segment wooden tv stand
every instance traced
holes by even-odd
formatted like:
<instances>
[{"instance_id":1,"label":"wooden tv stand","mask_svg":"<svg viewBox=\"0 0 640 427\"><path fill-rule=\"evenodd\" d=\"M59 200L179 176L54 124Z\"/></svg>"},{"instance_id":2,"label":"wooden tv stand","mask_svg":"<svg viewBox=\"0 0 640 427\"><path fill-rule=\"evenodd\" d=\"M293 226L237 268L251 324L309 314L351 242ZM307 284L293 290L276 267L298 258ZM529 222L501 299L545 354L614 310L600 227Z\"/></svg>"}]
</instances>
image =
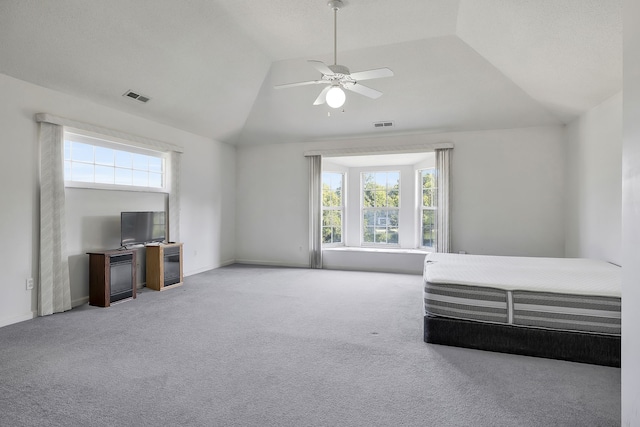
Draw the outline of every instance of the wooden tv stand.
<instances>
[{"instance_id":1,"label":"wooden tv stand","mask_svg":"<svg viewBox=\"0 0 640 427\"><path fill-rule=\"evenodd\" d=\"M102 307L109 307L113 302L129 298L136 298L136 251L132 250L121 250L116 249L110 250L87 252L90 258L89 263L89 286L90 290L89 299L89 304Z\"/></svg>"},{"instance_id":2,"label":"wooden tv stand","mask_svg":"<svg viewBox=\"0 0 640 427\"><path fill-rule=\"evenodd\" d=\"M166 243L168 244L152 245L146 246L146 287L154 290L161 291L180 286L183 284L183 243Z\"/></svg>"}]
</instances>

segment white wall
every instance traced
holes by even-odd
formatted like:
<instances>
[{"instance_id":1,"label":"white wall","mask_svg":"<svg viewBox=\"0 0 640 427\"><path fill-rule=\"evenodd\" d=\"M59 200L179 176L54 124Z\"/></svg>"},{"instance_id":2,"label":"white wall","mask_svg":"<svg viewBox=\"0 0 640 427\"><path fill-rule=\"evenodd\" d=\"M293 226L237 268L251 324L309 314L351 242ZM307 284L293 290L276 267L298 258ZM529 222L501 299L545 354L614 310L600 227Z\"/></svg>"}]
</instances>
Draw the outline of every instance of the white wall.
<instances>
[{"instance_id":1,"label":"white wall","mask_svg":"<svg viewBox=\"0 0 640 427\"><path fill-rule=\"evenodd\" d=\"M640 335L637 330L640 325L640 253L640 28L637 24L637 18L640 14L640 2L628 0L624 2L624 73L623 138L622 219L622 289L623 293L622 308L622 426L640 426Z\"/></svg>"},{"instance_id":2,"label":"white wall","mask_svg":"<svg viewBox=\"0 0 640 427\"><path fill-rule=\"evenodd\" d=\"M452 193L451 208L452 252L464 251L475 254L561 257L564 253L563 199L565 194L563 182L564 147L563 129L559 127L547 127L455 134L451 140L456 144L452 156L451 177Z\"/></svg>"},{"instance_id":3,"label":"white wall","mask_svg":"<svg viewBox=\"0 0 640 427\"><path fill-rule=\"evenodd\" d=\"M181 239L185 244L184 270L187 275L217 267L233 260L235 251L234 231L235 227L235 148L218 142L61 93L34 85L0 74L0 145L2 152L0 159L0 178L3 184L0 194L0 235L7 244L0 246L0 267L4 277L0 284L0 326L31 318L36 306L36 291L26 291L25 280L29 277L38 278L38 155L36 113L44 112L137 135L183 146L181 193ZM77 300L83 298L77 287L73 297ZM113 227L108 219L105 227ZM131 102L123 97L122 102ZM139 107L144 115L144 106Z\"/></svg>"},{"instance_id":4,"label":"white wall","mask_svg":"<svg viewBox=\"0 0 640 427\"><path fill-rule=\"evenodd\" d=\"M581 116L567 126L567 147L565 177L567 187L566 196L566 256L601 259L620 265L621 257L622 149L622 93L619 93Z\"/></svg>"},{"instance_id":5,"label":"white wall","mask_svg":"<svg viewBox=\"0 0 640 427\"><path fill-rule=\"evenodd\" d=\"M564 131L561 126L523 129L413 135L250 147L241 145L237 151L237 189L240 196L237 201L237 259L242 262L303 266L308 266L308 166L303 154L307 150L355 147L406 145L425 143L453 142L455 146L452 157L452 228L453 250L481 254L536 256L564 256L564 218L563 197Z\"/></svg>"}]
</instances>

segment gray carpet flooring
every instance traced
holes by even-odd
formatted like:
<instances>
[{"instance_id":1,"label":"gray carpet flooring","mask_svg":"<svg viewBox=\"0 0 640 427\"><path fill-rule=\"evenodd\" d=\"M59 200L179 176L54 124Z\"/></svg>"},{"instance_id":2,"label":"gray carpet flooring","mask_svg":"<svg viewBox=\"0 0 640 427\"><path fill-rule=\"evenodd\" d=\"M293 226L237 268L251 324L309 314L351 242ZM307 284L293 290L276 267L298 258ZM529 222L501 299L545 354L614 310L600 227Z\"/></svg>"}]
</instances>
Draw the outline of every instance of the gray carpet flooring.
<instances>
[{"instance_id":1,"label":"gray carpet flooring","mask_svg":"<svg viewBox=\"0 0 640 427\"><path fill-rule=\"evenodd\" d=\"M161 292L142 290L137 299L105 308L82 306L67 312L0 328L0 426L620 426L620 369L583 364L425 344L422 339L421 277L412 275L257 267L235 265L188 277L184 286Z\"/></svg>"}]
</instances>

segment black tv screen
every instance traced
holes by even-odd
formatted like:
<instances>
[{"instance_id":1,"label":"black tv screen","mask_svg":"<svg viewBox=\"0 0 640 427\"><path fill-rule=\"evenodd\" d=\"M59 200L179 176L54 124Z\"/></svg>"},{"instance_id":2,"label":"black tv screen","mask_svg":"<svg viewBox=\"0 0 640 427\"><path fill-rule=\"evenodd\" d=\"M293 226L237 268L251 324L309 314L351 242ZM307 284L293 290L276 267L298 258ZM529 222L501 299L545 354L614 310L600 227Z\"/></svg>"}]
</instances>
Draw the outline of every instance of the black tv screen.
<instances>
[{"instance_id":1,"label":"black tv screen","mask_svg":"<svg viewBox=\"0 0 640 427\"><path fill-rule=\"evenodd\" d=\"M165 240L166 236L166 231L165 212L121 212L121 245L124 246L154 242L161 242Z\"/></svg>"}]
</instances>

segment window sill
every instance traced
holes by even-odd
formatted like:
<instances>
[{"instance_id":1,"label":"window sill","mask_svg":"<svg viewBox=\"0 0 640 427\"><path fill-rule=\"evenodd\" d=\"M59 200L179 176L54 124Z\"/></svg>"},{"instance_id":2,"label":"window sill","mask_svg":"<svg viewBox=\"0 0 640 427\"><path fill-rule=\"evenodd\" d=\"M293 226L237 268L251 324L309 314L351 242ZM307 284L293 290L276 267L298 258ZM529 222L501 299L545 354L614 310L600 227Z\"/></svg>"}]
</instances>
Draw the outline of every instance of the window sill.
<instances>
[{"instance_id":1,"label":"window sill","mask_svg":"<svg viewBox=\"0 0 640 427\"><path fill-rule=\"evenodd\" d=\"M425 255L433 251L425 249L392 248L383 248L361 247L348 247L342 246L340 247L325 247L322 249L323 251L348 252L378 253L401 254L420 254Z\"/></svg>"}]
</instances>

